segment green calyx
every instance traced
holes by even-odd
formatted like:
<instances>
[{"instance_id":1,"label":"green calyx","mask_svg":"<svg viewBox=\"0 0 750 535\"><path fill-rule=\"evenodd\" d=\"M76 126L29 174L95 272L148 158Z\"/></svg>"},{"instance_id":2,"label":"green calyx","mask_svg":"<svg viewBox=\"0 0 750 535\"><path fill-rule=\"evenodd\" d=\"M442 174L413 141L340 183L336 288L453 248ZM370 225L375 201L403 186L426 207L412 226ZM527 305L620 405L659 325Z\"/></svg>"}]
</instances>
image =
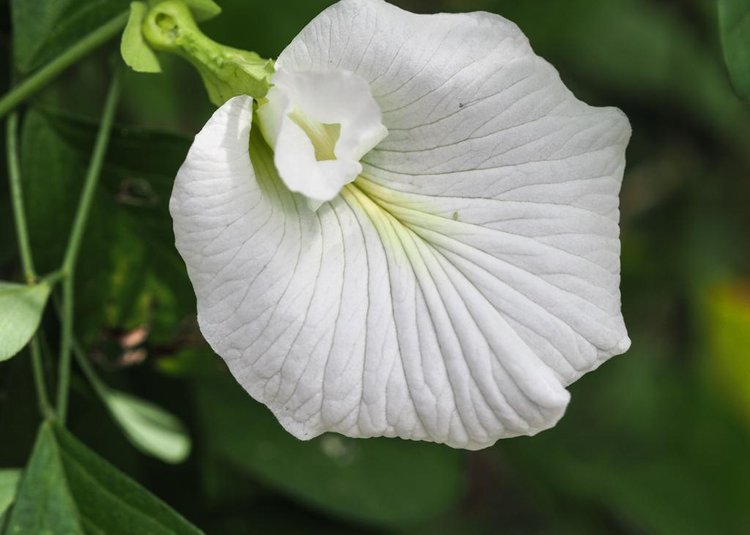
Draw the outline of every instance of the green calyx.
<instances>
[{"instance_id":1,"label":"green calyx","mask_svg":"<svg viewBox=\"0 0 750 535\"><path fill-rule=\"evenodd\" d=\"M215 42L203 34L197 26L196 20L205 20L219 13L221 9L211 0L153 0L148 3L142 2L132 2L130 18L121 42L121 52L125 63L138 72L157 72L161 70L156 51L172 52L186 58L200 73L212 103L219 106L236 95L248 95L258 99L266 96L274 70L272 61L264 59L255 53L228 47Z\"/></svg>"}]
</instances>

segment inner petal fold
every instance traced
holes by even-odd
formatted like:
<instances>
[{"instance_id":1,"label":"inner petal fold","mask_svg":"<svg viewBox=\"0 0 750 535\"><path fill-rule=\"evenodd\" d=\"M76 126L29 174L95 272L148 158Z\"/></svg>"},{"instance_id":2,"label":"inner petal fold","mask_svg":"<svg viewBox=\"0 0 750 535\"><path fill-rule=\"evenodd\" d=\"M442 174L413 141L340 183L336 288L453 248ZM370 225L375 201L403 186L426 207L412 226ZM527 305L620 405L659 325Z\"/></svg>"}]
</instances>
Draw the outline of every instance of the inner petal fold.
<instances>
[{"instance_id":1,"label":"inner petal fold","mask_svg":"<svg viewBox=\"0 0 750 535\"><path fill-rule=\"evenodd\" d=\"M305 116L304 112L296 109L287 115L291 120L305 132L312 143L317 161L327 161L336 159L335 152L335 148L341 133L341 124L328 124L322 123L312 120Z\"/></svg>"},{"instance_id":2,"label":"inner petal fold","mask_svg":"<svg viewBox=\"0 0 750 535\"><path fill-rule=\"evenodd\" d=\"M335 198L346 184L353 182L362 171L360 160L389 134L382 122L381 110L372 95L368 82L354 73L341 69L328 72L296 72L278 68L273 79L274 86L269 91L266 102L258 108L258 118L263 135L274 152L274 163L286 187L307 197L309 205L314 211L322 204Z\"/></svg>"}]
</instances>

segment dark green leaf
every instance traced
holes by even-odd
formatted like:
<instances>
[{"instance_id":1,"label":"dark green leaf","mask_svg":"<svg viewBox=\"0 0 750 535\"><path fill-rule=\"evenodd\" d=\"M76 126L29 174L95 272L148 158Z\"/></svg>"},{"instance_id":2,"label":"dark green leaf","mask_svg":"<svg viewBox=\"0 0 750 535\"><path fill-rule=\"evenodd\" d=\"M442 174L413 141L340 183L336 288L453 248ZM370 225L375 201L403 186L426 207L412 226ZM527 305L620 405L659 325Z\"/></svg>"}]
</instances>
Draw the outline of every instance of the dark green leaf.
<instances>
[{"instance_id":1,"label":"dark green leaf","mask_svg":"<svg viewBox=\"0 0 750 535\"><path fill-rule=\"evenodd\" d=\"M232 378L212 380L204 379L196 384L196 400L205 438L212 454L299 500L324 510L361 521L388 525L409 524L436 516L455 504L463 490L463 453L439 445L390 439L357 440L330 434L304 443L285 432L269 411L250 398Z\"/></svg>"},{"instance_id":2,"label":"dark green leaf","mask_svg":"<svg viewBox=\"0 0 750 535\"><path fill-rule=\"evenodd\" d=\"M39 407L35 392L31 359L24 356L23 358L14 358L0 364L0 467L23 466L28 458L28 454L33 444L37 430L39 413Z\"/></svg>"},{"instance_id":3,"label":"dark green leaf","mask_svg":"<svg viewBox=\"0 0 750 535\"><path fill-rule=\"evenodd\" d=\"M38 270L43 273L57 269L62 263L68 234L71 228L86 168L85 160L66 145L62 139L49 125L43 116L35 111L31 111L25 116L21 139L21 166L27 218L30 232L31 244ZM39 154L44 154L44 158L40 158Z\"/></svg>"},{"instance_id":4,"label":"dark green leaf","mask_svg":"<svg viewBox=\"0 0 750 535\"><path fill-rule=\"evenodd\" d=\"M173 180L189 149L191 142L190 137L172 133L155 131L132 127L114 126L107 154L107 167L124 175L148 179L158 194L168 197L171 192ZM59 112L45 111L44 116L48 123L67 144L81 154L88 154L94 142L97 124L89 120Z\"/></svg>"},{"instance_id":5,"label":"dark green leaf","mask_svg":"<svg viewBox=\"0 0 750 535\"><path fill-rule=\"evenodd\" d=\"M103 23L125 10L129 4L128 0L12 0L14 59L17 68L24 72L31 71L54 58L77 41Z\"/></svg>"},{"instance_id":6,"label":"dark green leaf","mask_svg":"<svg viewBox=\"0 0 750 535\"><path fill-rule=\"evenodd\" d=\"M168 212L168 204L174 177L187 152L190 142L182 136L133 128L118 127L113 131L105 165L105 173L110 179L103 182L101 195L114 205L109 211L107 224L111 227L108 243L113 269L112 277L108 289L107 323L110 327L131 328L146 323L152 323L152 341L166 342L171 338L173 329L189 314L195 311L194 296L182 261L175 249L171 218ZM57 113L47 113L43 116L59 138L80 157L84 158L93 142L97 126L92 122Z\"/></svg>"},{"instance_id":7,"label":"dark green leaf","mask_svg":"<svg viewBox=\"0 0 750 535\"><path fill-rule=\"evenodd\" d=\"M41 114L32 111L26 115L22 132L21 163L27 219L34 258L39 272L46 273L56 270L61 264L78 203L92 145L85 154L70 147ZM103 309L110 286L113 259L110 250L117 225L114 195L106 195L101 185L96 192L83 240L81 254L76 273L76 331L87 343L99 331L104 319ZM105 184L112 178L106 170L100 180Z\"/></svg>"},{"instance_id":8,"label":"dark green leaf","mask_svg":"<svg viewBox=\"0 0 750 535\"><path fill-rule=\"evenodd\" d=\"M719 0L719 19L724 55L735 90L744 98L750 98L750 0Z\"/></svg>"},{"instance_id":9,"label":"dark green leaf","mask_svg":"<svg viewBox=\"0 0 750 535\"><path fill-rule=\"evenodd\" d=\"M31 286L19 284L0 282L0 363L14 356L26 346L38 328L43 313L50 293L50 287L45 283L41 283Z\"/></svg>"},{"instance_id":10,"label":"dark green leaf","mask_svg":"<svg viewBox=\"0 0 750 535\"><path fill-rule=\"evenodd\" d=\"M7 532L23 534L42 534L46 533L127 535L138 534L168 535L183 534L195 535L202 533L165 504L90 450L67 432L49 423L44 423L40 429L32 455L22 481L9 521Z\"/></svg>"},{"instance_id":11,"label":"dark green leaf","mask_svg":"<svg viewBox=\"0 0 750 535\"><path fill-rule=\"evenodd\" d=\"M750 447L750 433L729 420L726 412L706 399L697 384L691 384L682 370L670 367L662 355L630 349L629 354L608 364L572 387L572 402L565 417L555 428L536 437L503 441L495 448L508 457L508 464L522 474L527 484L564 502L566 516L572 515L576 508L583 509L585 516L594 519L604 509L623 522L627 533L657 533L661 535L702 535L706 533L743 533L750 520L750 511L747 507L750 466L746 453ZM654 341L634 338L634 348L653 347Z\"/></svg>"},{"instance_id":12,"label":"dark green leaf","mask_svg":"<svg viewBox=\"0 0 750 535\"><path fill-rule=\"evenodd\" d=\"M186 153L188 144L183 137L118 127L113 133L101 181L95 197L77 271L77 330L87 348L96 343L103 328L121 330L151 324L151 341L167 343L182 320L194 310L194 297L182 262L175 249L168 203L174 175ZM83 178L96 130L96 124L67 116L31 111L23 126L22 167L32 246L40 272L50 271L60 264L78 201Z\"/></svg>"}]
</instances>

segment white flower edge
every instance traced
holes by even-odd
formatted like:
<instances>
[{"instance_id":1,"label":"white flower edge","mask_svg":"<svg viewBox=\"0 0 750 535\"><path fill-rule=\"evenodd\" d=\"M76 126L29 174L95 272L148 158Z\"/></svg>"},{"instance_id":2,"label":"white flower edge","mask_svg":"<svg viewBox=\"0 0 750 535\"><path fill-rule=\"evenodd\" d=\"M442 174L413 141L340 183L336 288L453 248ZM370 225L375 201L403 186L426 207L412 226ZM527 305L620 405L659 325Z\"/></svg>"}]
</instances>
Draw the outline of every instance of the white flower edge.
<instances>
[{"instance_id":1,"label":"white flower edge","mask_svg":"<svg viewBox=\"0 0 750 535\"><path fill-rule=\"evenodd\" d=\"M556 424L570 399L566 386L613 355L624 352L630 344L620 312L618 198L630 128L624 115L614 108L592 108L574 98L548 63L534 55L522 33L509 21L487 13L417 16L377 0L343 0L319 15L281 55L277 64L293 72L325 72L339 67L368 80L390 135L363 159L363 176L314 213L304 197L289 191L278 177L271 152L255 131L250 142L251 100L239 96L221 107L198 136L176 180L171 205L177 243L197 294L200 327L205 337L250 395L267 405L290 433L305 440L330 430L354 437L395 436L471 449L485 448L501 438L533 434Z\"/></svg>"}]
</instances>

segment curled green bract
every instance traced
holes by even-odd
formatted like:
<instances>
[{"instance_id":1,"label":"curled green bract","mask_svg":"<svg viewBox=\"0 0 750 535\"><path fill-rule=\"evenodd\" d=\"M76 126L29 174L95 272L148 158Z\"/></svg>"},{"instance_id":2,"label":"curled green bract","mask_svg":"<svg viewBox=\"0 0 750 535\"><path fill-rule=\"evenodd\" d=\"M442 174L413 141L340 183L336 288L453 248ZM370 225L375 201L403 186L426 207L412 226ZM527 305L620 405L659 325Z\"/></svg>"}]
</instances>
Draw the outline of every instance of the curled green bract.
<instances>
[{"instance_id":1,"label":"curled green bract","mask_svg":"<svg viewBox=\"0 0 750 535\"><path fill-rule=\"evenodd\" d=\"M153 3L135 2L131 4L131 17L122 38L121 51L124 61L137 72L161 72L156 51L170 52L185 57L200 73L212 104L219 106L235 96L247 95L257 99L265 96L270 86L270 79L274 71L273 62L262 58L256 53L225 46L212 40L201 32L196 22L218 13L219 7L207 0L202 1L168 0ZM215 6L214 12L210 6Z\"/></svg>"}]
</instances>

